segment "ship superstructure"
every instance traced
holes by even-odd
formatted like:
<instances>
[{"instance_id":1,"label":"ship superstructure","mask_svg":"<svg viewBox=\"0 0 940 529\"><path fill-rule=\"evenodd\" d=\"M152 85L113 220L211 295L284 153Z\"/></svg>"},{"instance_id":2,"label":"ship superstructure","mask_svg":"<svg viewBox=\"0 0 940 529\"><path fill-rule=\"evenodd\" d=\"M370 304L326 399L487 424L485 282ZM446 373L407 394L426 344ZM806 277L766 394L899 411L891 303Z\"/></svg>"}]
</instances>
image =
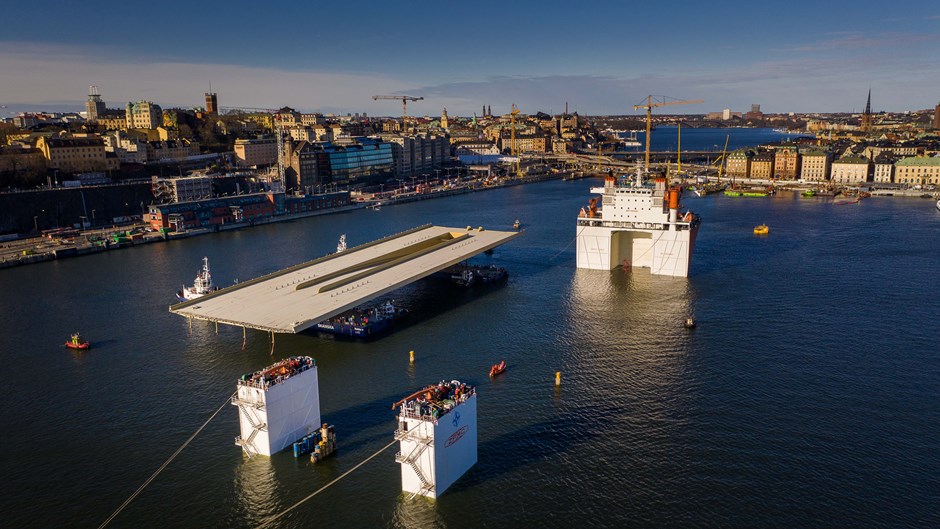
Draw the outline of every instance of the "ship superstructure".
<instances>
[{"instance_id":1,"label":"ship superstructure","mask_svg":"<svg viewBox=\"0 0 940 529\"><path fill-rule=\"evenodd\" d=\"M700 222L699 216L689 211L679 215L681 188L668 186L665 178L656 178L652 185L644 182L642 170L638 169L635 179L608 176L603 187L592 188L590 192L602 195L592 199L589 206L581 210L577 222L577 268L612 270L618 266L650 268L652 274L688 277L690 262Z\"/></svg>"},{"instance_id":2,"label":"ship superstructure","mask_svg":"<svg viewBox=\"0 0 940 529\"><path fill-rule=\"evenodd\" d=\"M199 298L218 289L217 287L213 285L207 257L203 257L204 264L201 270L197 274L192 287L185 287L181 290L177 292L177 298L182 302Z\"/></svg>"},{"instance_id":3,"label":"ship superstructure","mask_svg":"<svg viewBox=\"0 0 940 529\"><path fill-rule=\"evenodd\" d=\"M294 442L321 428L317 368L314 359L308 356L292 356L255 372L243 375L237 382L237 393L230 402L238 408L241 435L234 440L250 456L258 454L269 456L289 446Z\"/></svg>"},{"instance_id":4,"label":"ship superstructure","mask_svg":"<svg viewBox=\"0 0 940 529\"><path fill-rule=\"evenodd\" d=\"M477 462L476 392L473 386L455 380L429 386L394 404L392 409L399 408L398 427L394 438L400 442L400 449L394 459L401 464L402 491L433 498L439 496Z\"/></svg>"}]
</instances>

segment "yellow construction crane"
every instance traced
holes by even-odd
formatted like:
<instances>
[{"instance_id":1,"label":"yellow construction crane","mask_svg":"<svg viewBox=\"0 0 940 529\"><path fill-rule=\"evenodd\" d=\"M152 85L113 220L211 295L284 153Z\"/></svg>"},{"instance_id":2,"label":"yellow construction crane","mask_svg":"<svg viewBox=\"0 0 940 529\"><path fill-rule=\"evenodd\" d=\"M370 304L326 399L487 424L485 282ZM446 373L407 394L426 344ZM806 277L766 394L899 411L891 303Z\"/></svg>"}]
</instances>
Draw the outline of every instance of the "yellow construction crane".
<instances>
[{"instance_id":1,"label":"yellow construction crane","mask_svg":"<svg viewBox=\"0 0 940 529\"><path fill-rule=\"evenodd\" d=\"M649 95L646 99L645 104L641 103L633 106L633 110L646 109L646 138L645 161L645 165L648 170L650 161L651 130L652 128L651 121L651 112L653 108L672 105L687 104L703 103L705 100L678 100L664 96L659 96Z\"/></svg>"},{"instance_id":2,"label":"yellow construction crane","mask_svg":"<svg viewBox=\"0 0 940 529\"><path fill-rule=\"evenodd\" d=\"M516 135L515 120L515 116L520 113L520 111L513 102L510 113L511 127L511 153L516 159L516 176L521 178L521 172L520 157L517 153L515 135Z\"/></svg>"},{"instance_id":3,"label":"yellow construction crane","mask_svg":"<svg viewBox=\"0 0 940 529\"><path fill-rule=\"evenodd\" d=\"M402 121L402 133L404 133L406 129L407 107L407 101L417 101L424 100L424 97L418 97L403 95L375 95L372 100L401 100L403 108Z\"/></svg>"}]
</instances>

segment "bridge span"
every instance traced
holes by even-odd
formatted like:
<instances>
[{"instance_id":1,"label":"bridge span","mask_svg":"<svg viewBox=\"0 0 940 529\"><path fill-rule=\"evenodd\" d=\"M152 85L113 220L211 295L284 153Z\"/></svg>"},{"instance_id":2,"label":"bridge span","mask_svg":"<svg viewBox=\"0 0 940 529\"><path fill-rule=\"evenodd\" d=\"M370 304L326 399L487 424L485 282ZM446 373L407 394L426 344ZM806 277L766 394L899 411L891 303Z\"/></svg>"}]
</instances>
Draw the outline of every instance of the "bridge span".
<instances>
[{"instance_id":1,"label":"bridge span","mask_svg":"<svg viewBox=\"0 0 940 529\"><path fill-rule=\"evenodd\" d=\"M373 299L486 251L519 236L521 232L489 231L482 228L454 228L426 225L303 263L248 281L243 282L193 300L170 306L170 312L184 317L261 330L273 333L297 333Z\"/></svg>"}]
</instances>

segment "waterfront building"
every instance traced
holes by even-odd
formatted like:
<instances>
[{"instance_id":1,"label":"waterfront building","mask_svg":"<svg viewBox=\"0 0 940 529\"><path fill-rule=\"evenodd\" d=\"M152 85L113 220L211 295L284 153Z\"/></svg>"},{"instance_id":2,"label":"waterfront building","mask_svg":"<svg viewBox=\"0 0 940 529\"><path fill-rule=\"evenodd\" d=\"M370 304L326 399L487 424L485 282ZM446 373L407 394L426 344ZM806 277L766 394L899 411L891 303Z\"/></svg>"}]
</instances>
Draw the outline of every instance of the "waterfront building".
<instances>
[{"instance_id":1,"label":"waterfront building","mask_svg":"<svg viewBox=\"0 0 940 529\"><path fill-rule=\"evenodd\" d=\"M737 177L746 177L750 176L752 159L755 154L754 150L746 149L738 149L728 154L726 162L725 172L728 176Z\"/></svg>"},{"instance_id":2,"label":"waterfront building","mask_svg":"<svg viewBox=\"0 0 940 529\"><path fill-rule=\"evenodd\" d=\"M872 164L869 160L861 156L855 155L846 155L833 162L831 168L831 180L833 183L848 184L854 184L870 182L873 174Z\"/></svg>"},{"instance_id":3,"label":"waterfront building","mask_svg":"<svg viewBox=\"0 0 940 529\"><path fill-rule=\"evenodd\" d=\"M149 212L146 221L155 229L171 229L175 231L208 228L229 223L248 221L274 216L276 211L276 195L280 195L281 214L283 211L284 194L261 193L203 200L154 205L149 206Z\"/></svg>"},{"instance_id":4,"label":"waterfront building","mask_svg":"<svg viewBox=\"0 0 940 529\"><path fill-rule=\"evenodd\" d=\"M204 200L150 205L145 221L154 229L171 229L177 231L193 229L214 229L228 223L241 222L253 223L257 221L290 213L301 213L347 206L351 203L348 190L309 196L288 196L283 193L262 193L213 198Z\"/></svg>"},{"instance_id":5,"label":"waterfront building","mask_svg":"<svg viewBox=\"0 0 940 529\"><path fill-rule=\"evenodd\" d=\"M898 183L912 185L940 185L940 157L908 157L897 161L895 165L895 181Z\"/></svg>"},{"instance_id":6,"label":"waterfront building","mask_svg":"<svg viewBox=\"0 0 940 529\"><path fill-rule=\"evenodd\" d=\"M832 156L831 152L824 150L812 150L802 153L800 177L802 180L810 182L821 182L829 180L832 160Z\"/></svg>"},{"instance_id":7,"label":"waterfront building","mask_svg":"<svg viewBox=\"0 0 940 529\"><path fill-rule=\"evenodd\" d=\"M163 124L163 115L161 107L149 101L140 101L136 103L127 103L125 110L126 128L131 129L154 129Z\"/></svg>"},{"instance_id":8,"label":"waterfront building","mask_svg":"<svg viewBox=\"0 0 940 529\"><path fill-rule=\"evenodd\" d=\"M206 92L205 95L205 104L206 114L211 115L218 115L218 101L217 94L213 92Z\"/></svg>"},{"instance_id":9,"label":"waterfront building","mask_svg":"<svg viewBox=\"0 0 940 529\"><path fill-rule=\"evenodd\" d=\"M873 181L877 183L894 183L894 175L896 158L891 152L883 152L874 159L874 172Z\"/></svg>"},{"instance_id":10,"label":"waterfront building","mask_svg":"<svg viewBox=\"0 0 940 529\"><path fill-rule=\"evenodd\" d=\"M317 142L304 141L295 143L291 141L285 144L285 184L288 191L299 191L310 194L315 187L330 183L321 178L318 169L318 157L323 150L317 146Z\"/></svg>"},{"instance_id":11,"label":"waterfront building","mask_svg":"<svg viewBox=\"0 0 940 529\"><path fill-rule=\"evenodd\" d=\"M440 167L450 159L450 141L446 135L421 134L397 135L390 135L384 134L379 136L391 144L395 163L395 171L397 175L407 177L427 174Z\"/></svg>"},{"instance_id":12,"label":"waterfront building","mask_svg":"<svg viewBox=\"0 0 940 529\"><path fill-rule=\"evenodd\" d=\"M42 136L38 138L36 146L46 160L48 168L68 172L87 172L114 169L118 167L117 158L107 158L104 142L100 136L96 135L86 136L60 136L48 137Z\"/></svg>"},{"instance_id":13,"label":"waterfront building","mask_svg":"<svg viewBox=\"0 0 940 529\"><path fill-rule=\"evenodd\" d=\"M161 178L154 176L152 182L152 186L154 196L157 201L166 203L189 202L211 198L213 197L212 179L207 176L197 176L174 178Z\"/></svg>"},{"instance_id":14,"label":"waterfront building","mask_svg":"<svg viewBox=\"0 0 940 529\"><path fill-rule=\"evenodd\" d=\"M539 134L521 134L517 132L515 138L515 153L537 152L541 153L546 152L546 136ZM512 139L510 135L504 134L499 137L499 146L502 152L511 152L512 147L511 145Z\"/></svg>"},{"instance_id":15,"label":"waterfront building","mask_svg":"<svg viewBox=\"0 0 940 529\"><path fill-rule=\"evenodd\" d=\"M236 139L234 146L234 151L237 165L244 167L254 167L271 165L277 163L278 150L277 147L277 140L272 138L263 138L261 139Z\"/></svg>"},{"instance_id":16,"label":"waterfront building","mask_svg":"<svg viewBox=\"0 0 940 529\"><path fill-rule=\"evenodd\" d=\"M774 176L781 179L790 180L796 179L799 174L800 157L797 146L793 145L784 145L775 147L774 166Z\"/></svg>"},{"instance_id":17,"label":"waterfront building","mask_svg":"<svg viewBox=\"0 0 940 529\"><path fill-rule=\"evenodd\" d=\"M769 179L772 178L774 167L774 152L760 152L752 157L749 178Z\"/></svg>"},{"instance_id":18,"label":"waterfront building","mask_svg":"<svg viewBox=\"0 0 940 529\"><path fill-rule=\"evenodd\" d=\"M395 175L395 161L393 153L393 144L374 138L357 137L345 139L343 146L336 142L304 142L287 145L285 165L289 168L285 173L288 188L310 193L313 187L326 184L351 185L367 183L371 180L385 179Z\"/></svg>"}]
</instances>

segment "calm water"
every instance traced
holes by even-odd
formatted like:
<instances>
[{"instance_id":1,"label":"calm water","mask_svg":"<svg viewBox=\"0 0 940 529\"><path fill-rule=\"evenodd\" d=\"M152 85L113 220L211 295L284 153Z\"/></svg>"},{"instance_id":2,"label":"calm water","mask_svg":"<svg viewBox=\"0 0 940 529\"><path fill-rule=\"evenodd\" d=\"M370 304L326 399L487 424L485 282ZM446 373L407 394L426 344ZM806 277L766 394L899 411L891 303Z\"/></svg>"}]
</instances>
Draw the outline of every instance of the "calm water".
<instances>
[{"instance_id":1,"label":"calm water","mask_svg":"<svg viewBox=\"0 0 940 529\"><path fill-rule=\"evenodd\" d=\"M726 137L728 141L727 148L729 152L735 149L748 146L755 146L766 143L795 139L798 135L787 133L779 133L770 128L697 128L683 127L681 131L681 147L683 151L712 151L721 152L724 148ZM675 151L679 145L679 129L674 126L659 126L654 129L651 136L651 151ZM627 151L642 151L645 147L645 130L636 134L637 140L644 146L627 148ZM628 137L630 133L621 133L621 137Z\"/></svg>"},{"instance_id":2,"label":"calm water","mask_svg":"<svg viewBox=\"0 0 940 529\"><path fill-rule=\"evenodd\" d=\"M478 297L441 296L433 285L418 284L397 296L423 314L414 325L367 345L305 336L277 336L275 357L311 353L320 365L322 413L339 430L339 456L315 467L286 453L246 460L232 441L238 433L236 408L228 406L115 522L114 527L252 527L341 474L390 441L395 422L389 404L422 384L455 377L479 385L479 463L437 502L403 499L392 449L282 519L282 527L583 527L940 527L940 365L936 271L940 268L940 214L929 200L870 199L849 207L785 194L765 200L714 196L684 201L704 216L689 280L654 277L645 270L588 271L574 269L574 216L587 199L590 181L545 183L369 211L360 211L0 271L0 365L3 430L0 448L0 509L5 527L97 526L132 492L232 393L237 376L270 363L268 335L249 332L247 350L241 351L241 330L196 322L193 326L166 311L176 289L192 280L203 256L209 256L219 283L253 277L332 251L341 232L353 245L427 222L507 228L518 216L527 233L484 259L511 269L507 286ZM88 353L70 353L60 345L77 328L96 343ZM511 369L494 382L486 376L490 364L505 358ZM759 239L750 232L759 222L771 225L771 235ZM680 323L693 312L700 326L690 333ZM564 372L560 390L552 384L555 370ZM410 368L407 351L414 349L417 362Z\"/></svg>"}]
</instances>

